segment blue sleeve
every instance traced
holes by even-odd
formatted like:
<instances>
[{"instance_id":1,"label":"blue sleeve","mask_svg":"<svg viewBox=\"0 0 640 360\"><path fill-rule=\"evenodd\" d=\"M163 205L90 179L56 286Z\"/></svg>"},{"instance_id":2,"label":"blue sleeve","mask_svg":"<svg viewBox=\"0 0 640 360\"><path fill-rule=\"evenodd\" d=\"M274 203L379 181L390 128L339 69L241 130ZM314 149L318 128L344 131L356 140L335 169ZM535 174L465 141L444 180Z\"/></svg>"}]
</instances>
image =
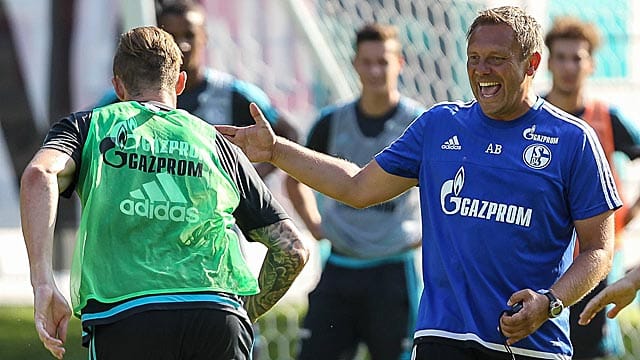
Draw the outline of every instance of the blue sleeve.
<instances>
[{"instance_id":1,"label":"blue sleeve","mask_svg":"<svg viewBox=\"0 0 640 360\"><path fill-rule=\"evenodd\" d=\"M254 85L237 79L233 80L232 87L235 92L242 97L249 103L253 102L257 104L265 116L272 126L277 123L279 116L278 112L274 106L271 103L267 95L261 89Z\"/></svg>"},{"instance_id":2,"label":"blue sleeve","mask_svg":"<svg viewBox=\"0 0 640 360\"><path fill-rule=\"evenodd\" d=\"M401 136L375 156L377 163L388 173L399 176L418 179L423 156L424 140L424 127L431 112L426 112L414 121L404 132Z\"/></svg>"},{"instance_id":3,"label":"blue sleeve","mask_svg":"<svg viewBox=\"0 0 640 360\"><path fill-rule=\"evenodd\" d=\"M582 143L576 147L571 166L568 188L569 207L574 220L583 220L600 214L606 211L619 208L622 204L615 187L615 183L606 157L595 133L591 128L587 128L584 133Z\"/></svg>"}]
</instances>

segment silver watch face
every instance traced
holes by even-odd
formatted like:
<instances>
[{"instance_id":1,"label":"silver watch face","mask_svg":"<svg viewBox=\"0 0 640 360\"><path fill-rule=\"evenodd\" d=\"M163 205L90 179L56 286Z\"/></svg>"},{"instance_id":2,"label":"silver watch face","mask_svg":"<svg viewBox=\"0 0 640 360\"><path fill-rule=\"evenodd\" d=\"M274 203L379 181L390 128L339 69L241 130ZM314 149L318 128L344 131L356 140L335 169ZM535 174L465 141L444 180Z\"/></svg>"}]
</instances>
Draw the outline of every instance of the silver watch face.
<instances>
[{"instance_id":1,"label":"silver watch face","mask_svg":"<svg viewBox=\"0 0 640 360\"><path fill-rule=\"evenodd\" d=\"M555 301L549 305L549 315L554 318L559 316L562 313L563 309L563 304L559 301Z\"/></svg>"}]
</instances>

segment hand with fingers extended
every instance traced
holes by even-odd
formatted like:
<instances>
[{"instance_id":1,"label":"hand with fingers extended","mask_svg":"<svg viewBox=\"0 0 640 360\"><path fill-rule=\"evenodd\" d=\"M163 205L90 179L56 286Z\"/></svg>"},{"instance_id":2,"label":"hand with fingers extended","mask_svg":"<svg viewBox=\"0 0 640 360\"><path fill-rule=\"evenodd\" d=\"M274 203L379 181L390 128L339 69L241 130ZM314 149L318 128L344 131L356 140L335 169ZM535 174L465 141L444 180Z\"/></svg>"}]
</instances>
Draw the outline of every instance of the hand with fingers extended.
<instances>
[{"instance_id":1,"label":"hand with fingers extended","mask_svg":"<svg viewBox=\"0 0 640 360\"><path fill-rule=\"evenodd\" d=\"M271 162L276 142L276 136L273 130L261 111L255 103L250 103L250 111L256 125L242 127L238 127L227 125L219 125L215 126L218 131L230 141L242 149L242 150L252 162Z\"/></svg>"},{"instance_id":2,"label":"hand with fingers extended","mask_svg":"<svg viewBox=\"0 0 640 360\"><path fill-rule=\"evenodd\" d=\"M499 322L501 332L506 338L506 344L511 345L525 338L537 330L548 318L548 300L545 296L530 289L525 289L514 293L506 303L510 307L518 303L522 303L522 308L517 312L512 315L505 313L500 317Z\"/></svg>"},{"instance_id":3,"label":"hand with fingers extended","mask_svg":"<svg viewBox=\"0 0 640 360\"><path fill-rule=\"evenodd\" d=\"M66 351L64 347L66 339L68 323L71 316L71 311L68 303L56 286L47 286L34 286L34 315L35 327L38 335L45 348L50 351L52 355L58 359L62 359Z\"/></svg>"},{"instance_id":4,"label":"hand with fingers extended","mask_svg":"<svg viewBox=\"0 0 640 360\"><path fill-rule=\"evenodd\" d=\"M616 304L606 315L610 318L614 318L618 313L635 299L636 293L640 287L640 268L636 268L624 277L612 284L608 286L595 296L589 301L580 315L579 325L588 325L598 312L599 312L609 304Z\"/></svg>"}]
</instances>

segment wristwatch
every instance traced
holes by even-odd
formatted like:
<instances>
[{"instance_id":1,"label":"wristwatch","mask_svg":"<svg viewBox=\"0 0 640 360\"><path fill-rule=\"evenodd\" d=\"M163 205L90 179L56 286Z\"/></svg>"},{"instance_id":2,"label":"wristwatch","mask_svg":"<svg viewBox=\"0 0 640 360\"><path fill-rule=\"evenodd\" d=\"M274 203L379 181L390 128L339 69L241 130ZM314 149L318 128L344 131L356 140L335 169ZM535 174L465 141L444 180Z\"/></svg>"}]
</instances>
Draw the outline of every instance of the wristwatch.
<instances>
[{"instance_id":1,"label":"wristwatch","mask_svg":"<svg viewBox=\"0 0 640 360\"><path fill-rule=\"evenodd\" d=\"M555 318L559 316L562 312L564 308L562 301L555 296L550 290L546 289L541 289L537 291L540 294L544 295L548 298L549 302L549 306L548 313L549 318Z\"/></svg>"}]
</instances>

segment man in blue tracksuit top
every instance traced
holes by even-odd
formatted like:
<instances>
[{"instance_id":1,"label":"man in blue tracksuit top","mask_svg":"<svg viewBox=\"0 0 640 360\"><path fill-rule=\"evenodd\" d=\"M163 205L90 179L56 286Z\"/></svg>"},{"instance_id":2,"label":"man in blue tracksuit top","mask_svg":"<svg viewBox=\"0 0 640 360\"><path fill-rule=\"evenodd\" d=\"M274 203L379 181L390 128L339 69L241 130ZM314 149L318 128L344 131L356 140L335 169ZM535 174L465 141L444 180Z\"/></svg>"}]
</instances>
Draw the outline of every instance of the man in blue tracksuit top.
<instances>
[{"instance_id":1,"label":"man in blue tracksuit top","mask_svg":"<svg viewBox=\"0 0 640 360\"><path fill-rule=\"evenodd\" d=\"M274 135L256 107L252 107L257 125L249 128L219 127L222 133L244 150L252 161L269 161L316 190L355 207L366 207L392 198L415 186L419 186L423 231L423 269L424 285L414 337L414 358L419 359L516 359L571 359L572 347L569 339L568 306L579 300L603 278L610 269L613 250L613 213L621 204L606 158L593 129L583 121L555 107L533 93L532 82L541 60L542 42L541 26L519 7L505 6L481 12L469 28L467 50L467 72L475 100L468 102L449 102L435 105L415 121L399 138L364 167L314 152ZM517 304L523 306L513 315L501 313ZM577 236L581 254L571 260Z\"/></svg>"}]
</instances>

